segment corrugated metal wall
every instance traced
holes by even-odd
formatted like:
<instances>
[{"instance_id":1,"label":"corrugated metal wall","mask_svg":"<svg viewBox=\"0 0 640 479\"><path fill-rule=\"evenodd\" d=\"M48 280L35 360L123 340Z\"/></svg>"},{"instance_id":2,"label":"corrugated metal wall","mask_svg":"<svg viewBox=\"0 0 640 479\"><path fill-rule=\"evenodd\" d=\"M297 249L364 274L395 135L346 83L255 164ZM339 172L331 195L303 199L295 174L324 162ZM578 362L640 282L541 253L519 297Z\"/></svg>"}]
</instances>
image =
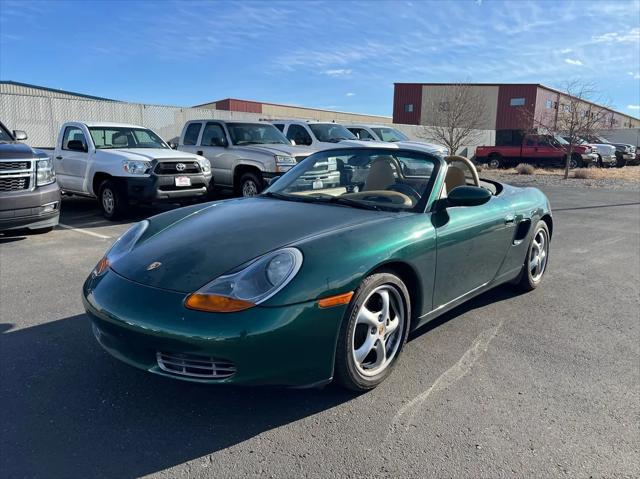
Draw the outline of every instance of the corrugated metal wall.
<instances>
[{"instance_id":1,"label":"corrugated metal wall","mask_svg":"<svg viewBox=\"0 0 640 479\"><path fill-rule=\"evenodd\" d=\"M402 124L408 124L419 125L421 117L422 91L423 84L395 84L394 89L393 118L393 123ZM405 111L407 105L412 105L412 111Z\"/></svg>"},{"instance_id":2,"label":"corrugated metal wall","mask_svg":"<svg viewBox=\"0 0 640 479\"><path fill-rule=\"evenodd\" d=\"M528 85L525 84L521 85L499 85L497 112L496 119L496 129L525 129L529 127L527 120L533 118L535 110L537 85L533 84ZM521 106L511 106L511 98L525 98L525 105Z\"/></svg>"}]
</instances>

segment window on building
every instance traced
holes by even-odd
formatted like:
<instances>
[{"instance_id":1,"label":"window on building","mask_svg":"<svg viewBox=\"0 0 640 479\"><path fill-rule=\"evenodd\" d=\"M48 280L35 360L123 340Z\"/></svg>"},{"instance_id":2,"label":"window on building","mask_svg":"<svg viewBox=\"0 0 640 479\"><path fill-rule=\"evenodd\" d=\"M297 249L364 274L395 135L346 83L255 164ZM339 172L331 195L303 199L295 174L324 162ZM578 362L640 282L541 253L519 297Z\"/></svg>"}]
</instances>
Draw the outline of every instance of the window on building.
<instances>
[{"instance_id":1,"label":"window on building","mask_svg":"<svg viewBox=\"0 0 640 479\"><path fill-rule=\"evenodd\" d=\"M547 99L545 103L545 107L548 109L554 108L553 107L553 101L551 99Z\"/></svg>"},{"instance_id":2,"label":"window on building","mask_svg":"<svg viewBox=\"0 0 640 479\"><path fill-rule=\"evenodd\" d=\"M516 98L511 98L510 102L510 106L524 106L525 104L525 98L523 97L520 97Z\"/></svg>"},{"instance_id":3,"label":"window on building","mask_svg":"<svg viewBox=\"0 0 640 479\"><path fill-rule=\"evenodd\" d=\"M405 104L404 107L404 111L408 113L410 113L414 111L414 105L412 104Z\"/></svg>"}]
</instances>

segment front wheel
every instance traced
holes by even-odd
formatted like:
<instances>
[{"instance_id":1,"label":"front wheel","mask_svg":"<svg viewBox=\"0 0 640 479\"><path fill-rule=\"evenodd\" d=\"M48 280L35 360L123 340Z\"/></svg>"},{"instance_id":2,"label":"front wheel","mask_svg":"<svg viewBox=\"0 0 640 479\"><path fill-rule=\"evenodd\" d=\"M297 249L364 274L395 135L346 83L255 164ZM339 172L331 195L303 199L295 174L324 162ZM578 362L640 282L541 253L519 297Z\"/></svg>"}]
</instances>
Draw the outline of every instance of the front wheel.
<instances>
[{"instance_id":1,"label":"front wheel","mask_svg":"<svg viewBox=\"0 0 640 479\"><path fill-rule=\"evenodd\" d=\"M256 174L251 172L247 172L242 175L239 182L238 189L238 193L243 197L250 197L258 195L262 190L262 182L260 178Z\"/></svg>"},{"instance_id":2,"label":"front wheel","mask_svg":"<svg viewBox=\"0 0 640 479\"><path fill-rule=\"evenodd\" d=\"M572 156L569 162L569 167L570 169L574 169L580 167L582 167L582 160L579 155L572 155Z\"/></svg>"},{"instance_id":3,"label":"front wheel","mask_svg":"<svg viewBox=\"0 0 640 479\"><path fill-rule=\"evenodd\" d=\"M103 214L106 219L114 221L118 219L123 215L126 205L126 198L117 184L112 179L107 179L102 182L99 189L99 201Z\"/></svg>"},{"instance_id":4,"label":"front wheel","mask_svg":"<svg viewBox=\"0 0 640 479\"><path fill-rule=\"evenodd\" d=\"M487 164L489 168L493 169L497 169L501 167L502 165L502 159L500 156L496 155L490 155L488 159L488 163Z\"/></svg>"},{"instance_id":5,"label":"front wheel","mask_svg":"<svg viewBox=\"0 0 640 479\"><path fill-rule=\"evenodd\" d=\"M366 391L372 389L382 382L391 372L407 339L410 319L410 304L409 295L405 285L398 277L390 273L378 273L367 277L357 289L348 308L340 331L336 353L336 365L335 369L337 381L345 387L357 391Z\"/></svg>"},{"instance_id":6,"label":"front wheel","mask_svg":"<svg viewBox=\"0 0 640 479\"><path fill-rule=\"evenodd\" d=\"M536 288L540 283L546 270L549 254L550 236L548 227L545 221L541 220L536 225L532 239L529 245L518 285L523 291L530 291Z\"/></svg>"}]
</instances>

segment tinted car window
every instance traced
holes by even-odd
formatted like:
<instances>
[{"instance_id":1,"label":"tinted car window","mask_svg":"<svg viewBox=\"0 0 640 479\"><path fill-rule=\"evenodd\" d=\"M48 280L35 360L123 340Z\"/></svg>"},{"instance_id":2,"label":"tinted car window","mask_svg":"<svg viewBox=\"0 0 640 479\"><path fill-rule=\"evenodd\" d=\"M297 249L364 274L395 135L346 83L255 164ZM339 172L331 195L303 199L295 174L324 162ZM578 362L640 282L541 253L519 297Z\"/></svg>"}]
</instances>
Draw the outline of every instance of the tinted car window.
<instances>
[{"instance_id":1,"label":"tinted car window","mask_svg":"<svg viewBox=\"0 0 640 479\"><path fill-rule=\"evenodd\" d=\"M274 124L275 127L282 132L284 131L284 124L277 123L279 124Z\"/></svg>"},{"instance_id":2,"label":"tinted car window","mask_svg":"<svg viewBox=\"0 0 640 479\"><path fill-rule=\"evenodd\" d=\"M81 141L86 148L87 144L85 136L81 129L77 127L70 127L72 126L66 128L63 136L62 145L62 149L68 149L68 145L69 141L74 141L72 140Z\"/></svg>"},{"instance_id":3,"label":"tinted car window","mask_svg":"<svg viewBox=\"0 0 640 479\"><path fill-rule=\"evenodd\" d=\"M202 135L201 144L203 146L217 146L219 141L226 141L225 134L220 124L214 123L207 123L205 127Z\"/></svg>"},{"instance_id":4,"label":"tinted car window","mask_svg":"<svg viewBox=\"0 0 640 479\"><path fill-rule=\"evenodd\" d=\"M193 123L188 126L184 136L184 145L196 145L202 124L200 123Z\"/></svg>"},{"instance_id":5,"label":"tinted car window","mask_svg":"<svg viewBox=\"0 0 640 479\"><path fill-rule=\"evenodd\" d=\"M309 127L318 140L322 142L338 142L342 140L353 140L357 139L356 136L343 126L339 124L315 124L311 123Z\"/></svg>"},{"instance_id":6,"label":"tinted car window","mask_svg":"<svg viewBox=\"0 0 640 479\"><path fill-rule=\"evenodd\" d=\"M377 140L368 131L362 128L348 128L349 131L355 135L358 139L363 140Z\"/></svg>"},{"instance_id":7,"label":"tinted car window","mask_svg":"<svg viewBox=\"0 0 640 479\"><path fill-rule=\"evenodd\" d=\"M227 127L231 140L234 145L253 144L285 144L289 145L291 143L273 125L265 123L258 124L252 123L227 123Z\"/></svg>"},{"instance_id":8,"label":"tinted car window","mask_svg":"<svg viewBox=\"0 0 640 479\"><path fill-rule=\"evenodd\" d=\"M312 138L303 126L293 124L288 127L286 136L289 140L293 140L297 145L312 145Z\"/></svg>"},{"instance_id":9,"label":"tinted car window","mask_svg":"<svg viewBox=\"0 0 640 479\"><path fill-rule=\"evenodd\" d=\"M4 128L4 125L0 124L0 141L6 142L10 142L14 140L9 132L9 131Z\"/></svg>"}]
</instances>

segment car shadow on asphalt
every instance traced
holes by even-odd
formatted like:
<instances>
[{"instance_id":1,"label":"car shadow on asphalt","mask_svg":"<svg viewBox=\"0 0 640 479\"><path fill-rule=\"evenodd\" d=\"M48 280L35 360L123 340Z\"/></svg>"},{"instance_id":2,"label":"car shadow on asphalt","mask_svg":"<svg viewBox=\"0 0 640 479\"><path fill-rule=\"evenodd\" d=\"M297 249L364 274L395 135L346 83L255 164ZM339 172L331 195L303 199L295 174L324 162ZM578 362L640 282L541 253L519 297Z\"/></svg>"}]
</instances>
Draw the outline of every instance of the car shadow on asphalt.
<instances>
[{"instance_id":1,"label":"car shadow on asphalt","mask_svg":"<svg viewBox=\"0 0 640 479\"><path fill-rule=\"evenodd\" d=\"M332 408L354 398L355 394L331 386L321 390L219 387L169 379L132 368L112 358L99 347L92 335L89 319L82 314L36 326L15 330L7 323L0 324L0 376L1 406L0 469L5 477L106 477L133 478L164 470L244 441L264 432Z\"/></svg>"}]
</instances>

